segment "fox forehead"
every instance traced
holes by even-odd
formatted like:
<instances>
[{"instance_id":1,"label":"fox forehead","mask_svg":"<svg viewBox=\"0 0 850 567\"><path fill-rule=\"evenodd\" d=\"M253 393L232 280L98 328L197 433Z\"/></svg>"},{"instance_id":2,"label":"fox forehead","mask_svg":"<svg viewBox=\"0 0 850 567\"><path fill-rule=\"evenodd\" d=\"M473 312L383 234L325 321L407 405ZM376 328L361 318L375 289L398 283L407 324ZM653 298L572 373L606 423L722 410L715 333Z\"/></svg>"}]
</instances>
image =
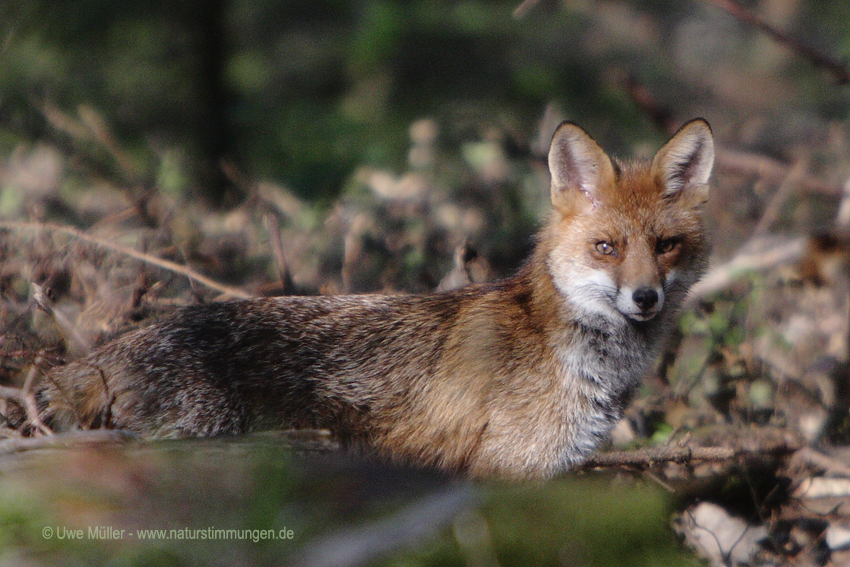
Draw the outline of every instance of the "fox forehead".
<instances>
[{"instance_id":1,"label":"fox forehead","mask_svg":"<svg viewBox=\"0 0 850 567\"><path fill-rule=\"evenodd\" d=\"M616 177L613 183L599 187L600 205L577 214L583 219L571 218L571 223L580 225L585 235L599 233L601 238L618 241L648 238L666 238L682 236L697 237L701 232L701 214L679 198L666 196L662 181L653 175L647 163L635 162L617 162Z\"/></svg>"}]
</instances>

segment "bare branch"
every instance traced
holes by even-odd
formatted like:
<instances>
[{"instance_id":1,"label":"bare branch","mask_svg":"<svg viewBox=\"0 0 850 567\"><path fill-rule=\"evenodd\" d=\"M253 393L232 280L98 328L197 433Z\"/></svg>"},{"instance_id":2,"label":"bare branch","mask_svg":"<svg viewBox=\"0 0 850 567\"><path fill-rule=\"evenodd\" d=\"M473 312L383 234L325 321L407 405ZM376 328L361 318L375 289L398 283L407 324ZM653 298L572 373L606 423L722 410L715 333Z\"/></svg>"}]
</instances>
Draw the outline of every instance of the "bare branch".
<instances>
[{"instance_id":1,"label":"bare branch","mask_svg":"<svg viewBox=\"0 0 850 567\"><path fill-rule=\"evenodd\" d=\"M39 372L38 365L41 361L41 357L36 357L26 376L24 385L21 389L7 386L0 386L0 398L7 400L12 400L23 408L25 412L27 421L32 427L35 432L46 435L51 435L54 433L41 419L34 393L32 391L32 387L34 383L36 374Z\"/></svg>"},{"instance_id":2,"label":"bare branch","mask_svg":"<svg viewBox=\"0 0 850 567\"><path fill-rule=\"evenodd\" d=\"M716 163L719 169L749 175L753 175L772 183L780 183L788 178L791 167L777 160L762 155L746 152L719 148L716 154ZM799 186L809 192L828 195L842 195L842 189L839 185L830 183L812 176L804 176L799 181Z\"/></svg>"},{"instance_id":3,"label":"bare branch","mask_svg":"<svg viewBox=\"0 0 850 567\"><path fill-rule=\"evenodd\" d=\"M802 447L802 443L786 434L778 434L774 431L765 431L760 433L753 432L751 436L731 446L713 447L687 446L665 446L625 451L615 451L595 454L578 468L585 470L602 467L613 467L646 468L663 463L690 464L698 462L725 462L741 457L751 457L771 455L780 455L793 453Z\"/></svg>"},{"instance_id":4,"label":"bare branch","mask_svg":"<svg viewBox=\"0 0 850 567\"><path fill-rule=\"evenodd\" d=\"M838 212L836 216L836 229L839 233L846 234L850 229L850 178L848 178L844 184Z\"/></svg>"},{"instance_id":5,"label":"bare branch","mask_svg":"<svg viewBox=\"0 0 850 567\"><path fill-rule=\"evenodd\" d=\"M253 295L240 289L222 284L200 274L185 266L141 252L129 247L92 236L72 227L50 223L37 223L10 221L0 221L0 228L15 230L47 231L66 234L98 246L112 250L166 270L180 274L207 287L230 297L242 299L251 299Z\"/></svg>"},{"instance_id":6,"label":"bare branch","mask_svg":"<svg viewBox=\"0 0 850 567\"><path fill-rule=\"evenodd\" d=\"M769 183L780 184L785 182L791 174L793 167L764 155L718 147L716 151L715 162L719 170L746 175L756 176ZM629 75L621 82L624 91L657 128L671 136L676 130L677 125L670 108L660 103L634 75ZM842 187L810 175L800 175L795 181L799 188L808 192L827 195L842 195Z\"/></svg>"},{"instance_id":7,"label":"bare branch","mask_svg":"<svg viewBox=\"0 0 850 567\"><path fill-rule=\"evenodd\" d=\"M42 357L39 354L34 361L28 372L23 386L21 390L21 396L28 420L36 432L48 435L52 435L53 431L42 421L33 390L36 376L40 371L39 366L42 361Z\"/></svg>"},{"instance_id":8,"label":"bare branch","mask_svg":"<svg viewBox=\"0 0 850 567\"><path fill-rule=\"evenodd\" d=\"M519 19L523 18L526 14L538 4L540 0L524 0L514 11L512 15L514 18Z\"/></svg>"},{"instance_id":9,"label":"bare branch","mask_svg":"<svg viewBox=\"0 0 850 567\"><path fill-rule=\"evenodd\" d=\"M43 437L15 438L0 440L0 455L5 455L33 449L78 447L83 446L93 446L105 444L123 443L138 437L133 433L120 430L101 430L78 431Z\"/></svg>"},{"instance_id":10,"label":"bare branch","mask_svg":"<svg viewBox=\"0 0 850 567\"><path fill-rule=\"evenodd\" d=\"M32 298L37 307L49 315L59 329L66 337L72 348L68 348L80 354L87 354L91 349L91 343L63 313L55 309L53 301L43 287L31 281Z\"/></svg>"},{"instance_id":11,"label":"bare branch","mask_svg":"<svg viewBox=\"0 0 850 567\"><path fill-rule=\"evenodd\" d=\"M796 452L794 457L794 461L819 469L832 476L841 476L846 478L850 478L850 466L810 447L805 447Z\"/></svg>"},{"instance_id":12,"label":"bare branch","mask_svg":"<svg viewBox=\"0 0 850 567\"><path fill-rule=\"evenodd\" d=\"M786 33L776 28L752 11L733 0L702 0L725 11L743 23L757 28L779 43L787 47L807 59L814 65L828 70L836 79L839 85L850 84L850 68Z\"/></svg>"},{"instance_id":13,"label":"bare branch","mask_svg":"<svg viewBox=\"0 0 850 567\"><path fill-rule=\"evenodd\" d=\"M791 195L799 186L806 174L809 162L808 158L799 158L790 169L786 177L779 186L766 205L762 215L752 233L752 237L761 236L767 233L770 228L779 218L786 203Z\"/></svg>"},{"instance_id":14,"label":"bare branch","mask_svg":"<svg viewBox=\"0 0 850 567\"><path fill-rule=\"evenodd\" d=\"M625 92L654 125L662 131L670 135L674 134L676 130L676 126L671 108L660 103L645 86L638 79L634 74L630 73L621 80L621 85Z\"/></svg>"},{"instance_id":15,"label":"bare branch","mask_svg":"<svg viewBox=\"0 0 850 567\"><path fill-rule=\"evenodd\" d=\"M263 223L269 234L272 249L277 265L284 295L294 294L295 289L294 283L291 276L285 256L282 238L277 217L274 214L268 213L263 216Z\"/></svg>"},{"instance_id":16,"label":"bare branch","mask_svg":"<svg viewBox=\"0 0 850 567\"><path fill-rule=\"evenodd\" d=\"M0 385L0 398L8 400L13 400L22 403L23 396L22 395L22 390L18 388L2 385Z\"/></svg>"},{"instance_id":17,"label":"bare branch","mask_svg":"<svg viewBox=\"0 0 850 567\"><path fill-rule=\"evenodd\" d=\"M788 239L781 239L765 237L749 240L749 242L739 250L735 257L721 265L711 268L706 276L693 286L687 300L687 304L692 304L696 301L717 292L724 290L747 273L765 271L775 267L795 262L801 259L807 250L809 239L805 237L800 237Z\"/></svg>"}]
</instances>

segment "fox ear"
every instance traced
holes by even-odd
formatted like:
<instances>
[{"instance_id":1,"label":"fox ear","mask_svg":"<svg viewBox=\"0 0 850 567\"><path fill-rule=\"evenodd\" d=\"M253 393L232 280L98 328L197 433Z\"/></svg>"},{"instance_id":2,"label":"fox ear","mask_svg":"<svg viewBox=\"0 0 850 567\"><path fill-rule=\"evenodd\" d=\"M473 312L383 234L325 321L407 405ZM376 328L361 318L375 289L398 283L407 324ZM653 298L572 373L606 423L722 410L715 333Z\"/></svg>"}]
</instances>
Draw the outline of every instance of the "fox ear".
<instances>
[{"instance_id":1,"label":"fox ear","mask_svg":"<svg viewBox=\"0 0 850 567\"><path fill-rule=\"evenodd\" d=\"M601 201L600 187L614 182L616 175L611 161L602 149L583 129L570 122L563 122L555 131L548 156L548 163L552 181L551 186L551 198L554 206L565 215L572 210L575 204L598 206Z\"/></svg>"},{"instance_id":2,"label":"fox ear","mask_svg":"<svg viewBox=\"0 0 850 567\"><path fill-rule=\"evenodd\" d=\"M707 201L709 191L708 182L713 166L715 156L713 138L710 126L705 120L699 118L690 121L681 127L677 132L657 153L652 164L652 172L663 188L664 197L678 197L686 194L692 198L695 204L700 205Z\"/></svg>"}]
</instances>

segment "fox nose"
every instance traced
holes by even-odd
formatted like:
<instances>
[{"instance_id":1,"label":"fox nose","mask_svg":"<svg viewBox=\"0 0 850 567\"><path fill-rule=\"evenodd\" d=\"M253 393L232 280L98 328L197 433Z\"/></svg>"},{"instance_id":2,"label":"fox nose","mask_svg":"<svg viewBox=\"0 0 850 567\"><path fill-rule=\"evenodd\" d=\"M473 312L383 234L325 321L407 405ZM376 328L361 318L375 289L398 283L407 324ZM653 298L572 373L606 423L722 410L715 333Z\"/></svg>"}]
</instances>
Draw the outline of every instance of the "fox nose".
<instances>
[{"instance_id":1,"label":"fox nose","mask_svg":"<svg viewBox=\"0 0 850 567\"><path fill-rule=\"evenodd\" d=\"M652 288L639 288L633 292L632 298L635 304L643 311L647 311L653 308L657 304L659 297L657 291Z\"/></svg>"}]
</instances>

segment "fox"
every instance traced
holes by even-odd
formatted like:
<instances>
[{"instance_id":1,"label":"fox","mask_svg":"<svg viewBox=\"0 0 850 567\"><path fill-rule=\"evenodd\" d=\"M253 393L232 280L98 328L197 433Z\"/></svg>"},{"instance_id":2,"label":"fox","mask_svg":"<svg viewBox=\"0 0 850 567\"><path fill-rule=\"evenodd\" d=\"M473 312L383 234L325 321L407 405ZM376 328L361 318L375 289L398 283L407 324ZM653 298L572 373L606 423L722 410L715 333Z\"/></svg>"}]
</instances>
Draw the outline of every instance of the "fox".
<instances>
[{"instance_id":1,"label":"fox","mask_svg":"<svg viewBox=\"0 0 850 567\"><path fill-rule=\"evenodd\" d=\"M579 466L606 440L663 346L689 290L707 268L710 245L704 218L714 157L713 134L708 123L699 117L684 124L649 161L612 159L583 128L566 121L555 130L548 155L552 211L536 238L531 256L507 279L425 294L290 296L190 305L147 327L125 334L81 359L49 370L38 397L43 420L57 429L108 427L129 430L150 438L233 435L262 430L326 429L345 447L395 462L474 478L545 479Z\"/></svg>"}]
</instances>

